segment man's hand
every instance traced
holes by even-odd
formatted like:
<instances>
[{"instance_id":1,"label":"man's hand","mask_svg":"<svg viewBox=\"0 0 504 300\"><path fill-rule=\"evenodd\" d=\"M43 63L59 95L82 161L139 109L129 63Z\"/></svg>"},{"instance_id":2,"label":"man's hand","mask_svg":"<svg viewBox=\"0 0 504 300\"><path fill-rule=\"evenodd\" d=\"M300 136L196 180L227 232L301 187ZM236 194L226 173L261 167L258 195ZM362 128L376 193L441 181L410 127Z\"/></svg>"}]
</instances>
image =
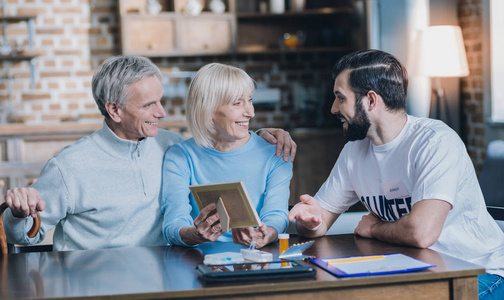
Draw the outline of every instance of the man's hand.
<instances>
[{"instance_id":1,"label":"man's hand","mask_svg":"<svg viewBox=\"0 0 504 300\"><path fill-rule=\"evenodd\" d=\"M373 233L372 235L371 229L373 226L382 222L380 219L371 213L367 214L369 215L364 215L354 231L354 233L360 236L367 238L374 238Z\"/></svg>"},{"instance_id":2,"label":"man's hand","mask_svg":"<svg viewBox=\"0 0 504 300\"><path fill-rule=\"evenodd\" d=\"M199 244L205 242L211 241L212 242L217 240L223 233L218 214L216 210L216 206L213 202L202 209L199 214L194 221L194 226L190 227L184 227L180 230L180 234L183 241L187 244L192 245Z\"/></svg>"},{"instance_id":3,"label":"man's hand","mask_svg":"<svg viewBox=\"0 0 504 300\"><path fill-rule=\"evenodd\" d=\"M293 140L288 132L278 128L264 128L260 130L259 135L261 137L267 141L272 144L277 144L276 152L276 156L279 158L283 150L283 159L286 163L290 157L291 162L293 162L296 154L297 149L297 145Z\"/></svg>"},{"instance_id":4,"label":"man's hand","mask_svg":"<svg viewBox=\"0 0 504 300\"><path fill-rule=\"evenodd\" d=\"M256 243L256 248L261 248L277 239L277 233L275 229L268 227L263 223L257 228L252 227L240 228L232 228L233 243L244 245L248 247L254 240Z\"/></svg>"},{"instance_id":5,"label":"man's hand","mask_svg":"<svg viewBox=\"0 0 504 300\"><path fill-rule=\"evenodd\" d=\"M288 217L290 221L296 218L296 223L306 229L311 231L315 231L321 226L322 222L322 209L319 203L312 197L306 194L299 197L301 202L295 205L290 211Z\"/></svg>"},{"instance_id":6,"label":"man's hand","mask_svg":"<svg viewBox=\"0 0 504 300\"><path fill-rule=\"evenodd\" d=\"M316 199L306 194L300 197L301 202L295 205L290 211L288 218L291 221L295 219L296 223L297 233L302 236L309 238L316 238L325 235L328 230L339 216L339 214L334 213L322 208Z\"/></svg>"},{"instance_id":7,"label":"man's hand","mask_svg":"<svg viewBox=\"0 0 504 300\"><path fill-rule=\"evenodd\" d=\"M44 210L46 203L41 198L37 191L33 188L27 187L29 188L14 188L7 191L5 198L5 202L11 210L13 216L19 218L23 218L31 215L34 219L38 212Z\"/></svg>"}]
</instances>

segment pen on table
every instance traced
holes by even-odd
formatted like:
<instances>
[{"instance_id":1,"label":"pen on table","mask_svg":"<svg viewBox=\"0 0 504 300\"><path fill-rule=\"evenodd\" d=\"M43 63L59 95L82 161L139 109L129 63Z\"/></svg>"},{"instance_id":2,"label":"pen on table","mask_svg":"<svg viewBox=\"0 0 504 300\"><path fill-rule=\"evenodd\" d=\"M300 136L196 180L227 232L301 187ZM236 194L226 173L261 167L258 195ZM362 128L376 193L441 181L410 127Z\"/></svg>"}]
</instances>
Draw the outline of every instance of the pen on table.
<instances>
[{"instance_id":1,"label":"pen on table","mask_svg":"<svg viewBox=\"0 0 504 300\"><path fill-rule=\"evenodd\" d=\"M360 261L371 260L382 259L386 256L382 255L376 255L372 256L366 256L352 257L336 259L330 260L326 262L328 263L336 263L349 262Z\"/></svg>"}]
</instances>

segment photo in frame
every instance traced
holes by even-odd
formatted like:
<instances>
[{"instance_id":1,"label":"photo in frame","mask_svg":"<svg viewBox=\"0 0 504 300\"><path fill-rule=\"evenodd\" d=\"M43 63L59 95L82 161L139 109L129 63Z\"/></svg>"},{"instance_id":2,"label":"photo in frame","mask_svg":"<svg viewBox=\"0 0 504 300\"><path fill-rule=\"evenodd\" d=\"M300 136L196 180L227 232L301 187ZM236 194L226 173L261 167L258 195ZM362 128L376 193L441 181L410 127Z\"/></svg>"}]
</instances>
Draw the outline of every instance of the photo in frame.
<instances>
[{"instance_id":1,"label":"photo in frame","mask_svg":"<svg viewBox=\"0 0 504 300\"><path fill-rule=\"evenodd\" d=\"M260 225L261 221L253 204L251 201L243 181L230 182L207 184L188 186L197 205L200 210L211 203L216 203L220 221L223 231L226 232L231 228L256 227Z\"/></svg>"}]
</instances>

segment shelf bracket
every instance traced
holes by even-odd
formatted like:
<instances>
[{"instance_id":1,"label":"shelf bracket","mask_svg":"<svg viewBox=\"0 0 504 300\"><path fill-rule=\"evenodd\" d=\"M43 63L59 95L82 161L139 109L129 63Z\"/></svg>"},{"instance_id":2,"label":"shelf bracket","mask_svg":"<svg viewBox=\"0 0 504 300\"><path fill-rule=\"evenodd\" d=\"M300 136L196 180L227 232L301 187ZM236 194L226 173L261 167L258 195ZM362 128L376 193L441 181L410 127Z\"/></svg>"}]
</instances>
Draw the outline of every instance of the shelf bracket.
<instances>
[{"instance_id":1,"label":"shelf bracket","mask_svg":"<svg viewBox=\"0 0 504 300\"><path fill-rule=\"evenodd\" d=\"M33 90L36 87L35 82L35 70L36 68L34 58L33 58L29 60L30 66L30 85Z\"/></svg>"}]
</instances>

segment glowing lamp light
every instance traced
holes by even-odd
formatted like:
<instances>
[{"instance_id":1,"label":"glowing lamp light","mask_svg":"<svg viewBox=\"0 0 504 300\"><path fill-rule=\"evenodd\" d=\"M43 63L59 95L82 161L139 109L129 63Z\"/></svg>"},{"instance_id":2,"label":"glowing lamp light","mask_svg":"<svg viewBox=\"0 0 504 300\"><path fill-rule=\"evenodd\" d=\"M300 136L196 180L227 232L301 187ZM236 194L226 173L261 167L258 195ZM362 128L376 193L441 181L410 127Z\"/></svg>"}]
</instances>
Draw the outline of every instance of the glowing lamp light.
<instances>
[{"instance_id":1,"label":"glowing lamp light","mask_svg":"<svg viewBox=\"0 0 504 300\"><path fill-rule=\"evenodd\" d=\"M424 68L425 74L431 77L461 77L469 75L469 70L462 36L462 32L459 26L429 26L423 34L422 68Z\"/></svg>"}]
</instances>

